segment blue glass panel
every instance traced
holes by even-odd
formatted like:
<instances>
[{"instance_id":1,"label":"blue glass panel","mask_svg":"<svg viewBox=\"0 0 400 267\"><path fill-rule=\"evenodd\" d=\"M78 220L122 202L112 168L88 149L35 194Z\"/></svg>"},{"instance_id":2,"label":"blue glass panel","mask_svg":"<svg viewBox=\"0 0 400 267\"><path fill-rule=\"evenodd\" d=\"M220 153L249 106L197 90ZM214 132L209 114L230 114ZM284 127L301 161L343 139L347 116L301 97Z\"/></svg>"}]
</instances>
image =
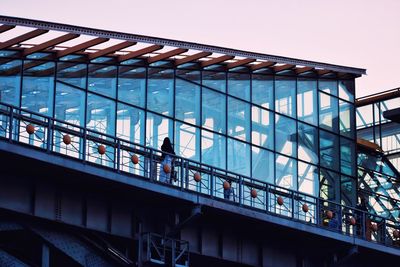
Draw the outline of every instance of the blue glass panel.
<instances>
[{"instance_id":1,"label":"blue glass panel","mask_svg":"<svg viewBox=\"0 0 400 267\"><path fill-rule=\"evenodd\" d=\"M224 72L204 71L202 73L202 84L213 89L223 92L226 92L226 73Z\"/></svg>"},{"instance_id":2,"label":"blue glass panel","mask_svg":"<svg viewBox=\"0 0 400 267\"><path fill-rule=\"evenodd\" d=\"M338 162L339 154L339 139L337 135L321 130L320 129L319 135L320 133L320 164L321 166L336 170L339 170L339 160Z\"/></svg>"},{"instance_id":3,"label":"blue glass panel","mask_svg":"<svg viewBox=\"0 0 400 267\"><path fill-rule=\"evenodd\" d=\"M335 97L333 97L324 93L320 92L319 95L319 123L320 127L331 131L338 132L338 126L339 122L338 117L338 99Z\"/></svg>"},{"instance_id":4,"label":"blue glass panel","mask_svg":"<svg viewBox=\"0 0 400 267\"><path fill-rule=\"evenodd\" d=\"M317 82L314 80L298 79L297 100L297 115L299 120L315 125L318 125L318 110L317 87Z\"/></svg>"},{"instance_id":5,"label":"blue glass panel","mask_svg":"<svg viewBox=\"0 0 400 267\"><path fill-rule=\"evenodd\" d=\"M340 161L341 168L341 172L348 175L354 176L355 174L355 163L356 159L355 152L355 145L354 141L349 140L345 138L341 137L340 140L340 155L341 163Z\"/></svg>"},{"instance_id":6,"label":"blue glass panel","mask_svg":"<svg viewBox=\"0 0 400 267\"><path fill-rule=\"evenodd\" d=\"M340 191L340 176L336 173L327 170L321 167L320 172L320 197L324 199L332 201L339 202L340 194L339 189Z\"/></svg>"},{"instance_id":7,"label":"blue glass panel","mask_svg":"<svg viewBox=\"0 0 400 267\"><path fill-rule=\"evenodd\" d=\"M297 190L297 160L282 155L276 154L276 165L275 163L276 177L275 184L282 187L290 189Z\"/></svg>"},{"instance_id":8,"label":"blue glass panel","mask_svg":"<svg viewBox=\"0 0 400 267\"><path fill-rule=\"evenodd\" d=\"M226 139L224 136L207 131L202 130L202 136L201 145L202 157L201 159L203 163L217 167L222 169L226 169Z\"/></svg>"},{"instance_id":9,"label":"blue glass panel","mask_svg":"<svg viewBox=\"0 0 400 267\"><path fill-rule=\"evenodd\" d=\"M20 97L21 75L22 64L21 60L14 60L10 61L6 60L4 61L0 61L0 102L10 104L15 106L19 106L20 102Z\"/></svg>"},{"instance_id":10,"label":"blue glass panel","mask_svg":"<svg viewBox=\"0 0 400 267\"><path fill-rule=\"evenodd\" d=\"M87 109L86 128L94 130L98 132L110 135L115 135L115 102L106 98L89 93L88 92L87 99Z\"/></svg>"},{"instance_id":11,"label":"blue glass panel","mask_svg":"<svg viewBox=\"0 0 400 267\"><path fill-rule=\"evenodd\" d=\"M125 102L141 107L145 106L146 82L146 68L138 68L127 66L123 66L119 68L118 87L118 99Z\"/></svg>"},{"instance_id":12,"label":"blue glass panel","mask_svg":"<svg viewBox=\"0 0 400 267\"><path fill-rule=\"evenodd\" d=\"M118 67L114 66L97 64L89 64L88 75L88 90L113 98L115 98L116 94L117 68Z\"/></svg>"},{"instance_id":13,"label":"blue glass panel","mask_svg":"<svg viewBox=\"0 0 400 267\"><path fill-rule=\"evenodd\" d=\"M298 122L298 158L307 162L308 162L316 164L318 163L318 132L317 128L303 123Z\"/></svg>"},{"instance_id":14,"label":"blue glass panel","mask_svg":"<svg viewBox=\"0 0 400 267\"><path fill-rule=\"evenodd\" d=\"M0 57L15 57L19 55L19 52L18 51L4 50L0 50Z\"/></svg>"},{"instance_id":15,"label":"blue glass panel","mask_svg":"<svg viewBox=\"0 0 400 267\"><path fill-rule=\"evenodd\" d=\"M55 64L52 62L24 61L24 67L25 71L24 72L22 94L22 99L21 108L47 115L52 115L53 111L54 83L54 68Z\"/></svg>"},{"instance_id":16,"label":"blue glass panel","mask_svg":"<svg viewBox=\"0 0 400 267\"><path fill-rule=\"evenodd\" d=\"M234 139L228 138L228 144L227 142L228 148L228 167L227 165L228 170L233 172L236 173L247 176L250 176L250 145L247 144L236 140Z\"/></svg>"},{"instance_id":17,"label":"blue glass panel","mask_svg":"<svg viewBox=\"0 0 400 267\"><path fill-rule=\"evenodd\" d=\"M280 153L291 156L296 157L297 152L296 145L296 134L297 136L296 122L295 120L282 116L276 114L275 121L275 150Z\"/></svg>"},{"instance_id":18,"label":"blue glass panel","mask_svg":"<svg viewBox=\"0 0 400 267\"><path fill-rule=\"evenodd\" d=\"M354 102L354 98L355 90L354 80L341 80L343 81L339 81L339 97L345 100L352 102Z\"/></svg>"},{"instance_id":19,"label":"blue glass panel","mask_svg":"<svg viewBox=\"0 0 400 267\"><path fill-rule=\"evenodd\" d=\"M59 81L81 88L85 89L86 87L86 83L87 65L85 64L80 64L68 62L58 62L57 65L57 81Z\"/></svg>"},{"instance_id":20,"label":"blue glass panel","mask_svg":"<svg viewBox=\"0 0 400 267\"><path fill-rule=\"evenodd\" d=\"M152 68L148 68L148 79L147 102L147 108L158 113L168 116L173 116L174 92L173 88L174 84L174 71L170 69Z\"/></svg>"},{"instance_id":21,"label":"blue glass panel","mask_svg":"<svg viewBox=\"0 0 400 267\"><path fill-rule=\"evenodd\" d=\"M285 78L281 77L277 77L275 83L275 110L280 113L293 117L297 116L296 115L296 80L294 79Z\"/></svg>"},{"instance_id":22,"label":"blue glass panel","mask_svg":"<svg viewBox=\"0 0 400 267\"><path fill-rule=\"evenodd\" d=\"M200 107L201 109L200 100L201 91L199 85L190 82L179 78L176 79L175 100L175 116L176 118L189 123L199 125L200 123Z\"/></svg>"},{"instance_id":23,"label":"blue glass panel","mask_svg":"<svg viewBox=\"0 0 400 267\"><path fill-rule=\"evenodd\" d=\"M258 146L261 146L266 148L273 149L274 143L274 130L273 126L274 120L274 116L273 112L270 112L264 109L256 107L257 106L252 106L252 120L251 118L252 124L252 143Z\"/></svg>"},{"instance_id":24,"label":"blue glass panel","mask_svg":"<svg viewBox=\"0 0 400 267\"><path fill-rule=\"evenodd\" d=\"M188 159L191 159L196 161L200 161L200 129L184 123L179 122L175 122L175 152L178 155Z\"/></svg>"},{"instance_id":25,"label":"blue glass panel","mask_svg":"<svg viewBox=\"0 0 400 267\"><path fill-rule=\"evenodd\" d=\"M374 120L373 115L373 106L372 104L364 106L360 107L357 107L356 109L357 129L361 128L365 128L373 125Z\"/></svg>"},{"instance_id":26,"label":"blue glass panel","mask_svg":"<svg viewBox=\"0 0 400 267\"><path fill-rule=\"evenodd\" d=\"M229 94L245 100L250 101L250 76L249 74L239 73L228 73L228 92Z\"/></svg>"},{"instance_id":27,"label":"blue glass panel","mask_svg":"<svg viewBox=\"0 0 400 267\"><path fill-rule=\"evenodd\" d=\"M124 104L118 103L117 108L117 137L134 143L138 143L143 145L145 144L144 129L145 131L144 120L144 111L140 109L130 106Z\"/></svg>"},{"instance_id":28,"label":"blue glass panel","mask_svg":"<svg viewBox=\"0 0 400 267\"><path fill-rule=\"evenodd\" d=\"M240 139L244 141L250 141L250 104L243 101L237 100L231 97L228 97L228 135L235 138Z\"/></svg>"},{"instance_id":29,"label":"blue glass panel","mask_svg":"<svg viewBox=\"0 0 400 267\"><path fill-rule=\"evenodd\" d=\"M56 85L56 93L55 114L55 118L59 120L65 121L69 123L84 127L85 123L84 121L86 108L85 101L86 95L85 91L57 82Z\"/></svg>"},{"instance_id":30,"label":"blue glass panel","mask_svg":"<svg viewBox=\"0 0 400 267\"><path fill-rule=\"evenodd\" d=\"M203 127L207 128L216 132L225 133L226 125L226 95L204 88L202 90L202 121Z\"/></svg>"},{"instance_id":31,"label":"blue glass panel","mask_svg":"<svg viewBox=\"0 0 400 267\"><path fill-rule=\"evenodd\" d=\"M354 138L355 136L355 127L354 122L355 124L354 113L354 106L351 104L347 102L340 100L339 101L339 106L340 110L339 117L340 118L339 122L340 134L346 136L350 138Z\"/></svg>"},{"instance_id":32,"label":"blue glass panel","mask_svg":"<svg viewBox=\"0 0 400 267\"><path fill-rule=\"evenodd\" d=\"M173 130L173 121L170 119L153 113L147 112L146 127L146 145L156 149L161 150L161 146L165 137L169 137L172 143L174 139Z\"/></svg>"},{"instance_id":33,"label":"blue glass panel","mask_svg":"<svg viewBox=\"0 0 400 267\"><path fill-rule=\"evenodd\" d=\"M273 77L272 76L260 75L252 75L252 103L254 103L260 105L265 108L272 109L274 108L274 97L273 93L274 85Z\"/></svg>"},{"instance_id":34,"label":"blue glass panel","mask_svg":"<svg viewBox=\"0 0 400 267\"><path fill-rule=\"evenodd\" d=\"M309 164L299 161L298 164L298 181L299 191L308 194L318 197L319 195L319 172L317 167L313 165Z\"/></svg>"},{"instance_id":35,"label":"blue glass panel","mask_svg":"<svg viewBox=\"0 0 400 267\"><path fill-rule=\"evenodd\" d=\"M318 85L319 90L329 94L332 95L337 96L338 94L338 85L337 81L333 80L319 80Z\"/></svg>"},{"instance_id":36,"label":"blue glass panel","mask_svg":"<svg viewBox=\"0 0 400 267\"><path fill-rule=\"evenodd\" d=\"M267 150L252 146L252 158L251 162L252 166L252 177L259 180L269 183L273 184L274 182L274 166L275 164L274 153Z\"/></svg>"}]
</instances>

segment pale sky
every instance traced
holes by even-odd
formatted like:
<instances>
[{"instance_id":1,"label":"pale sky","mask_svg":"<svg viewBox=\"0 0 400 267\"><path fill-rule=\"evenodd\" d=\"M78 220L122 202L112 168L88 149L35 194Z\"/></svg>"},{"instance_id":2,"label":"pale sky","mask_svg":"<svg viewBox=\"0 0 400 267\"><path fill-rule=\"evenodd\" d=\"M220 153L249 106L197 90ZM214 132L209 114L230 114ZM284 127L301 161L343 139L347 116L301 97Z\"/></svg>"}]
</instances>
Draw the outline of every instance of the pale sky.
<instances>
[{"instance_id":1,"label":"pale sky","mask_svg":"<svg viewBox=\"0 0 400 267\"><path fill-rule=\"evenodd\" d=\"M394 88L400 86L400 0L333 0L329 1L319 0L231 0L227 1L211 0L192 1L188 0L159 0L155 1L113 0L109 1L99 0L70 0L66 1L52 0L0 0L0 14L4 15L29 18L96 28L188 41L276 55L285 56L367 69L367 75L357 79L357 97Z\"/></svg>"}]
</instances>

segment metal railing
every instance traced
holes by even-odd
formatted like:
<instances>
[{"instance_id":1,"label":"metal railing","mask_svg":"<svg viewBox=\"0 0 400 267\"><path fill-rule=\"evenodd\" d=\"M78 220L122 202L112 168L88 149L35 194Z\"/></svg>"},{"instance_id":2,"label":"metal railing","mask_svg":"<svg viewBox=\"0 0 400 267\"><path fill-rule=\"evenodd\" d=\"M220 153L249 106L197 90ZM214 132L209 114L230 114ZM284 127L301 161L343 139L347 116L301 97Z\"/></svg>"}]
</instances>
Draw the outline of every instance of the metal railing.
<instances>
[{"instance_id":1,"label":"metal railing","mask_svg":"<svg viewBox=\"0 0 400 267\"><path fill-rule=\"evenodd\" d=\"M185 191L201 195L236 205L287 218L300 222L368 240L388 245L400 246L400 232L399 222L382 217L360 210L310 195L271 184L225 170L174 155L174 171L176 175L175 179L167 179L160 182L160 174L165 173L160 151L108 135L35 113L26 111L6 104L0 104L0 138L12 143L25 144L47 152L77 159L83 162L111 169L117 172L129 175L137 179L146 179L151 182L179 188Z\"/></svg>"}]
</instances>

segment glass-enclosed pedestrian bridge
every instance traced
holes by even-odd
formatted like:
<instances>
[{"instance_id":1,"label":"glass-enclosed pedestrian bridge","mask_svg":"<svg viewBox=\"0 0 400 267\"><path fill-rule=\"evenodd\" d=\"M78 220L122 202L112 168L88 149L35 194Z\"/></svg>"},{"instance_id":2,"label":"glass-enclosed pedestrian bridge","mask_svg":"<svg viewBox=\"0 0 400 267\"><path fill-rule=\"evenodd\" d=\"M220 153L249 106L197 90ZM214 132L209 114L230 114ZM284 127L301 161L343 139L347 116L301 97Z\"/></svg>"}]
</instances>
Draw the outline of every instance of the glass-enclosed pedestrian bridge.
<instances>
[{"instance_id":1,"label":"glass-enclosed pedestrian bridge","mask_svg":"<svg viewBox=\"0 0 400 267\"><path fill-rule=\"evenodd\" d=\"M390 216L377 212L371 213L297 191L282 187L179 156L175 156L174 170L176 171L176 179L165 183L158 181L161 167L168 172L161 164L161 151L134 143L39 114L5 104L0 104L0 142L7 142L24 146L47 153L56 157L66 157L82 163L109 169L126 175L132 179L140 179L197 194L235 205L247 208L321 228L371 241L393 246L400 245L400 230L398 216ZM231 197L226 198L226 190L233 192ZM379 194L370 197L380 198ZM370 193L379 193L372 190Z\"/></svg>"}]
</instances>

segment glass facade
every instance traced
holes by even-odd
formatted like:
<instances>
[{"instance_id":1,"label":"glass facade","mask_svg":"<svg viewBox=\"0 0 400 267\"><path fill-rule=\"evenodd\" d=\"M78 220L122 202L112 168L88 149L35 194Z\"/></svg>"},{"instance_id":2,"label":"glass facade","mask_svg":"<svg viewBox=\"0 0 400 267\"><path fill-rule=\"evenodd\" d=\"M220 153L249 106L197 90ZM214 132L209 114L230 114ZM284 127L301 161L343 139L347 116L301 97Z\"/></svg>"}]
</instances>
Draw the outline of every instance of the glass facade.
<instances>
[{"instance_id":1,"label":"glass facade","mask_svg":"<svg viewBox=\"0 0 400 267\"><path fill-rule=\"evenodd\" d=\"M343 177L355 180L356 157L355 153L354 94L354 79L345 80L311 77L290 72L279 74L260 71L253 73L243 68L237 68L230 71L209 68L205 70L181 67L169 67L168 63L149 66L145 61L138 60L116 64L75 61L72 56L65 60L55 61L7 59L0 62L0 90L1 102L7 103L79 126L153 148L160 149L163 139L168 136L173 141L175 154L218 168L316 196L339 201Z\"/></svg>"}]
</instances>

